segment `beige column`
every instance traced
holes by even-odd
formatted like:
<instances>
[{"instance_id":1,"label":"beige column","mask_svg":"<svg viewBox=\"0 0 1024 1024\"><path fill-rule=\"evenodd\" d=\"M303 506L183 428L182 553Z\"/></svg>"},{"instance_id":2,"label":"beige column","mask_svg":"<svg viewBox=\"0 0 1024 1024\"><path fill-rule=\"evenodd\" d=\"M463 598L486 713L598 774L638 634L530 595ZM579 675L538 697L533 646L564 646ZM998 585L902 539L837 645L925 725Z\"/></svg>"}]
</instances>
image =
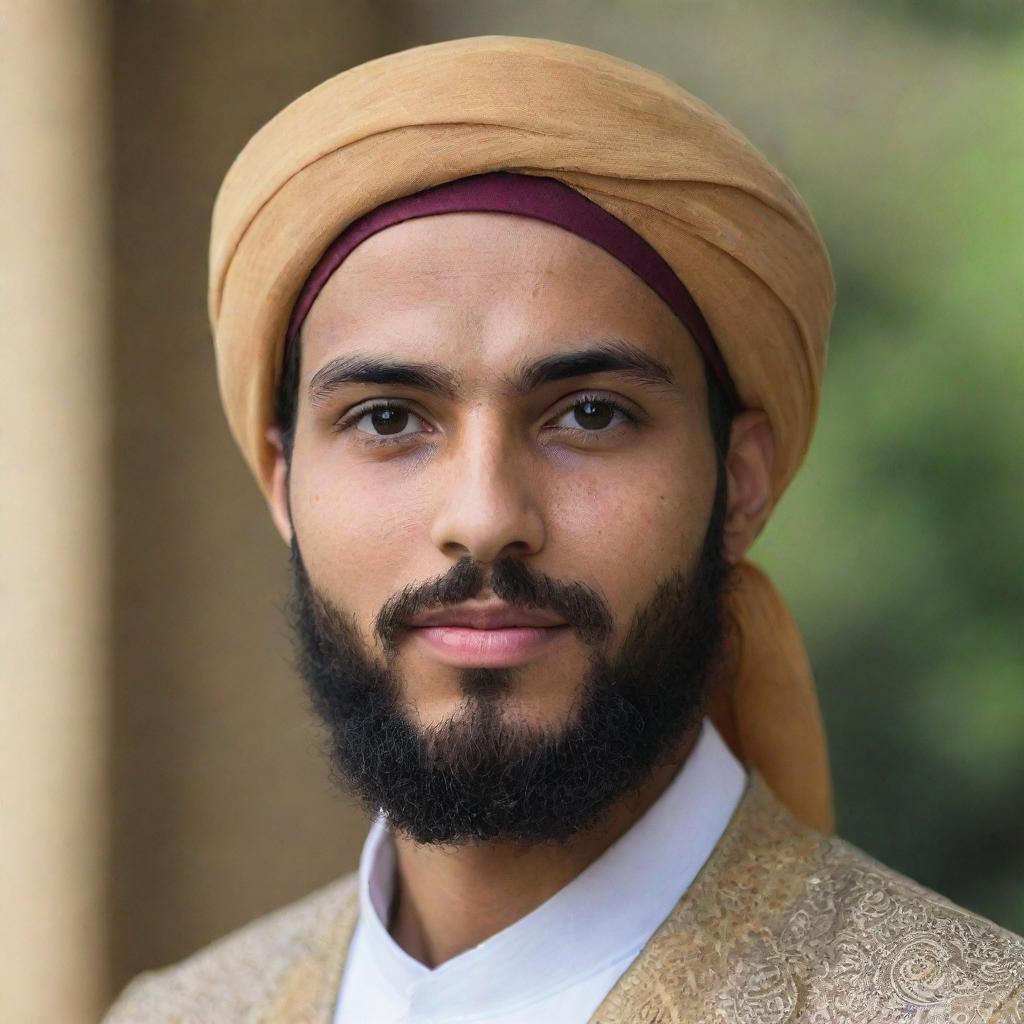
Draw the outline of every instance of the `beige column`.
<instances>
[{"instance_id":1,"label":"beige column","mask_svg":"<svg viewBox=\"0 0 1024 1024\"><path fill-rule=\"evenodd\" d=\"M106 739L109 485L106 452L109 412L105 176L107 129L105 5L89 0L0 0L0 307L4 338L0 395L0 652L3 688L0 726L0 1020L22 1023L96 1021L105 995L104 872L107 818L105 764Z\"/></svg>"}]
</instances>

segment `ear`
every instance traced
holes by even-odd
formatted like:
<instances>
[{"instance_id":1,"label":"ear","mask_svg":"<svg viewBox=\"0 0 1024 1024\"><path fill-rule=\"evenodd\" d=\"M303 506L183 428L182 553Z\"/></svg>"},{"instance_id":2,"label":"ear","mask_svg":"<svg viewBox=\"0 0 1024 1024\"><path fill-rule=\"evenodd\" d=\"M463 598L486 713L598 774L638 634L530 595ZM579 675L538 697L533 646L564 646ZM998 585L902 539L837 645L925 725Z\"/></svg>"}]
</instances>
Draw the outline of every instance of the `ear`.
<instances>
[{"instance_id":1,"label":"ear","mask_svg":"<svg viewBox=\"0 0 1024 1024\"><path fill-rule=\"evenodd\" d=\"M266 439L277 449L271 484L271 491L268 501L269 509L276 528L284 541L290 548L292 537L292 530L288 489L288 466L284 451L280 428L272 425L265 433Z\"/></svg>"},{"instance_id":2,"label":"ear","mask_svg":"<svg viewBox=\"0 0 1024 1024\"><path fill-rule=\"evenodd\" d=\"M772 504L771 479L775 451L774 436L767 415L760 410L748 410L737 415L732 421L729 448L726 460L726 470L728 486L727 510L724 534L724 547L727 560L734 564L742 559L762 529L770 513Z\"/></svg>"}]
</instances>

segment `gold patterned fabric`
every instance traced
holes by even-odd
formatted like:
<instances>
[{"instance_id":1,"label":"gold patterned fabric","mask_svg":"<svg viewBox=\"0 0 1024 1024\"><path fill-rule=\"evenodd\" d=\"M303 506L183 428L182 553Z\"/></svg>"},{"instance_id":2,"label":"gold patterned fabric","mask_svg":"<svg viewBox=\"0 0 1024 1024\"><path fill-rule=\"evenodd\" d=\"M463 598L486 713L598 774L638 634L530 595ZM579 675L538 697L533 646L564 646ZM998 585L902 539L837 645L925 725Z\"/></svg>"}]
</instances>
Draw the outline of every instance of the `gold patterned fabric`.
<instances>
[{"instance_id":1,"label":"gold patterned fabric","mask_svg":"<svg viewBox=\"0 0 1024 1024\"><path fill-rule=\"evenodd\" d=\"M1024 940L969 912L883 866L843 840L816 833L800 824L755 774L730 825L698 877L591 1018L597 1024L1024 1024ZM249 926L168 969L140 976L129 986L107 1016L105 1024L248 1022L264 1024L330 1024L358 906L356 883L352 875Z\"/></svg>"}]
</instances>

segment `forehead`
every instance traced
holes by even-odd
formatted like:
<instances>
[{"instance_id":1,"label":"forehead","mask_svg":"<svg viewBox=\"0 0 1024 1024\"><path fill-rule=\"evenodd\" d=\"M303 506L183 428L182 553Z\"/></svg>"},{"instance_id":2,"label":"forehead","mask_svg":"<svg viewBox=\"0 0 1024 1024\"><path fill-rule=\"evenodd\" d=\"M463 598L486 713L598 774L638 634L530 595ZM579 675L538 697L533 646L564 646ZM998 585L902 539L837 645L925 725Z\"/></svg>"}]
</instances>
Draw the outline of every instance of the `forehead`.
<instances>
[{"instance_id":1,"label":"forehead","mask_svg":"<svg viewBox=\"0 0 1024 1024\"><path fill-rule=\"evenodd\" d=\"M328 360L354 351L446 363L462 375L485 374L529 358L584 345L598 338L621 337L669 364L681 382L701 373L700 353L676 316L640 278L603 249L559 227L528 217L499 213L464 213L437 215L403 222L377 233L355 249L329 279L312 306L302 330L304 378Z\"/></svg>"}]
</instances>

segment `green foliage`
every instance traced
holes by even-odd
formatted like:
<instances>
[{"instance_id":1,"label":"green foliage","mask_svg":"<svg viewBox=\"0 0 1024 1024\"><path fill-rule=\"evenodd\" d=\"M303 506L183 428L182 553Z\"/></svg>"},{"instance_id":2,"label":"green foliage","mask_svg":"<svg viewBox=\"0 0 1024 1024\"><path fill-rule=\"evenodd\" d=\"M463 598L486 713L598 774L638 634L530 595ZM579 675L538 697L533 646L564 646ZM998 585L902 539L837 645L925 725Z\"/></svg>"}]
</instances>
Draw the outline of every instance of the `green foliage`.
<instances>
[{"instance_id":1,"label":"green foliage","mask_svg":"<svg viewBox=\"0 0 1024 1024\"><path fill-rule=\"evenodd\" d=\"M914 19L943 30L957 30L988 34L999 34L1024 27L1024 7L1019 0L865 0L866 5L876 7L898 17Z\"/></svg>"},{"instance_id":2,"label":"green foliage","mask_svg":"<svg viewBox=\"0 0 1024 1024\"><path fill-rule=\"evenodd\" d=\"M871 211L876 196L901 197L900 230L899 250L917 254L910 262L864 244L857 231L826 230L836 267L839 296L819 431L809 457L756 552L786 595L805 632L830 734L841 833L891 865L1013 930L1024 931L1024 497L1024 139L1020 45L995 42L971 94L973 109L953 104L944 112L948 123L913 155L933 173L908 181L896 159L878 179L832 181L820 191L845 196L845 211L824 209L818 220L842 224L852 210Z\"/></svg>"}]
</instances>

